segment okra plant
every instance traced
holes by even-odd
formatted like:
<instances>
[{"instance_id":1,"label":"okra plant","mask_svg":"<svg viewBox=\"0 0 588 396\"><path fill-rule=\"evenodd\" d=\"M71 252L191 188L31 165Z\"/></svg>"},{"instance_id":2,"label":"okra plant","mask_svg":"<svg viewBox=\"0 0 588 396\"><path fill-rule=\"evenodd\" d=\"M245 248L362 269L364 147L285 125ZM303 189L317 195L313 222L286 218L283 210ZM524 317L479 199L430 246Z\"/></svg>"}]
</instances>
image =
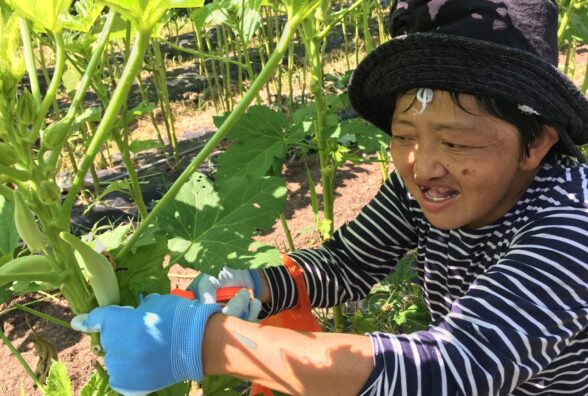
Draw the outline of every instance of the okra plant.
<instances>
[{"instance_id":1,"label":"okra plant","mask_svg":"<svg viewBox=\"0 0 588 396\"><path fill-rule=\"evenodd\" d=\"M175 7L201 7L205 0L103 0L97 6L106 6L110 12L104 19L97 16L96 24L102 27L102 35L97 41L68 110L61 116L49 111L57 99L66 66L64 31L72 1L56 1L18 0L2 4L0 16L0 51L4 56L0 60L0 149L4 153L0 167L0 217L8 232L16 232L19 237L8 240L1 259L0 283L5 291L19 282L21 291L59 289L75 314L88 312L97 305L119 304L136 305L140 293L169 292L169 280L162 263L169 250L175 262L214 274L224 265L253 268L268 263L280 263L276 248L253 245L251 238L260 229L270 227L284 206L285 188L280 177L244 175L215 185L196 170L239 119L270 77L286 52L296 28L318 5L318 1L282 1L288 18L276 49L237 106L194 160L135 230L119 228L88 241L72 235L70 228L71 214L87 174L102 146L120 127L120 112L125 110L129 90L142 68L152 31L166 10ZM85 150L64 200L56 182L64 147L70 135L84 123L83 100L105 50L115 13L129 22L135 37L123 71ZM41 89L36 76L37 65L32 40L33 32L52 42L55 57L53 74L46 90ZM28 73L31 90L21 90L24 72ZM98 252L103 249L110 251L110 259ZM46 389L28 368L40 389ZM96 338L91 345L99 352L99 343ZM20 249L17 245L19 238L25 243Z\"/></svg>"}]
</instances>

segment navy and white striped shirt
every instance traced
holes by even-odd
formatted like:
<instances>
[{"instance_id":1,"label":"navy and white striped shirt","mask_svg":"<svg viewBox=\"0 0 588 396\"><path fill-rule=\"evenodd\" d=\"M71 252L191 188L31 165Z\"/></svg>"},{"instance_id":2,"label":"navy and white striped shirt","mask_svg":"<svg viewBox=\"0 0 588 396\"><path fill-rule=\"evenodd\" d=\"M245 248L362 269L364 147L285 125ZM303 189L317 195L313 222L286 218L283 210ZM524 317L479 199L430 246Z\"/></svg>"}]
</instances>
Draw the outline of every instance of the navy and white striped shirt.
<instances>
[{"instance_id":1,"label":"navy and white striped shirt","mask_svg":"<svg viewBox=\"0 0 588 396\"><path fill-rule=\"evenodd\" d=\"M498 221L479 229L438 230L428 222L413 197L408 192L395 172L356 219L339 229L331 239L318 249L300 250L289 254L304 270L311 302L316 307L329 307L366 296L372 286L391 272L398 261L408 250L417 248L417 270L424 298L432 318L432 325L426 330L407 335L376 333L370 335L375 354L375 367L360 395L588 395L588 168L567 157L558 157L545 164L519 202ZM294 305L297 298L294 284L283 267L266 268L272 299L271 306L265 307L265 314L272 314Z\"/></svg>"}]
</instances>

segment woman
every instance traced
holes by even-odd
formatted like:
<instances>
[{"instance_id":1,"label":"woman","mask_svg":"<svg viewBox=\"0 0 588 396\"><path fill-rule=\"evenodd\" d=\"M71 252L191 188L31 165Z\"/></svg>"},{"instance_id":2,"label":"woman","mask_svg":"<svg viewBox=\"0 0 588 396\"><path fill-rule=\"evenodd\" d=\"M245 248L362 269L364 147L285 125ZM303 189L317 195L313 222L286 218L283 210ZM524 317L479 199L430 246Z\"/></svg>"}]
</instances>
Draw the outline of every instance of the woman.
<instances>
[{"instance_id":1,"label":"woman","mask_svg":"<svg viewBox=\"0 0 588 396\"><path fill-rule=\"evenodd\" d=\"M416 248L419 279L433 322L427 330L405 335L375 333L366 335L306 333L270 327L219 314L220 306L168 296L151 295L136 309L102 307L75 321L77 329L100 332L112 387L126 394L142 394L186 379L201 380L204 374L229 374L288 393L309 395L400 394L527 395L588 394L588 169L575 145L588 143L588 101L557 68L557 8L554 1L415 0L394 2L390 30L395 39L380 46L358 66L349 88L350 101L361 116L392 135L390 148L396 170L355 220L341 228L320 249L294 251L288 258L304 271L304 282L313 306L325 307L364 297L372 285L385 277L408 250ZM202 300L214 295L214 287L235 283L257 289L256 295L264 305L262 315L267 316L296 305L300 297L286 268L272 267L262 271L224 271L220 278L200 277L193 286ZM242 303L241 316L256 317L252 304Z\"/></svg>"}]
</instances>

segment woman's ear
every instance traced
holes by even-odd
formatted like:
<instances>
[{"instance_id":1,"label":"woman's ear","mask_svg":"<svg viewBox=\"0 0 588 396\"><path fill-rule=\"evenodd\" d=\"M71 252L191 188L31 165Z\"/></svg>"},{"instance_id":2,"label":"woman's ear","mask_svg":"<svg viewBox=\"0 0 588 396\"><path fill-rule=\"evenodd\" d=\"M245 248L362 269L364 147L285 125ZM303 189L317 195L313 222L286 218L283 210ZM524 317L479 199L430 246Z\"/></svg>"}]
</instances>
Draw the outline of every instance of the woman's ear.
<instances>
[{"instance_id":1,"label":"woman's ear","mask_svg":"<svg viewBox=\"0 0 588 396\"><path fill-rule=\"evenodd\" d=\"M520 163L521 169L526 170L533 170L540 166L549 151L559 140L558 132L552 126L544 125L543 127L543 131L530 145L528 151L528 155L524 156Z\"/></svg>"}]
</instances>

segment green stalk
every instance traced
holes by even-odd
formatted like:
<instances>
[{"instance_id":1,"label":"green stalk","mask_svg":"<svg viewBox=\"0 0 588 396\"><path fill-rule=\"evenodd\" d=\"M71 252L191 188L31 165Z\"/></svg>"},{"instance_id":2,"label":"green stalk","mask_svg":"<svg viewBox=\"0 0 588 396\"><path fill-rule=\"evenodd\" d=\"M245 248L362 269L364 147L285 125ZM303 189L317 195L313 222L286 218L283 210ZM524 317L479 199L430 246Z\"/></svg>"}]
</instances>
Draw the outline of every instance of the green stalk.
<instances>
[{"instance_id":1,"label":"green stalk","mask_svg":"<svg viewBox=\"0 0 588 396\"><path fill-rule=\"evenodd\" d=\"M251 86L228 117L216 132L160 200L145 219L141 222L137 229L117 256L117 258L122 257L129 252L149 225L155 220L164 207L170 203L184 184L188 181L191 176L199 167L239 120L267 81L271 76L275 68L279 65L280 61L288 49L292 37L296 28L303 20L303 15L297 13L287 20L284 31L276 48L269 59L265 67L253 82Z\"/></svg>"},{"instance_id":2,"label":"green stalk","mask_svg":"<svg viewBox=\"0 0 588 396\"><path fill-rule=\"evenodd\" d=\"M211 57L211 68L214 80L215 91L218 97L214 100L220 102L223 107L223 111L229 111L224 100L220 82L219 81L219 77L215 61ZM205 40L207 47L208 51L212 54L212 45L207 34Z\"/></svg>"},{"instance_id":3,"label":"green stalk","mask_svg":"<svg viewBox=\"0 0 588 396\"><path fill-rule=\"evenodd\" d=\"M130 183L131 194L139 212L139 214L142 219L146 217L148 213L142 194L139 181L138 180L138 175L136 171L135 166L130 154L128 143L128 137L125 132L122 137L118 131L113 131L113 135L118 147L127 170Z\"/></svg>"},{"instance_id":4,"label":"green stalk","mask_svg":"<svg viewBox=\"0 0 588 396\"><path fill-rule=\"evenodd\" d=\"M28 74L31 87L31 92L37 105L41 105L41 99L40 88L38 80L34 55L31 43L31 38L29 22L24 18L20 17L19 23L21 34L21 38L23 45L23 50L25 65Z\"/></svg>"},{"instance_id":5,"label":"green stalk","mask_svg":"<svg viewBox=\"0 0 588 396\"><path fill-rule=\"evenodd\" d=\"M561 46L563 43L564 35L568 27L571 16L574 14L575 10L575 4L577 0L570 0L570 2L560 24L557 35L558 39L558 46L562 47Z\"/></svg>"},{"instance_id":6,"label":"green stalk","mask_svg":"<svg viewBox=\"0 0 588 396\"><path fill-rule=\"evenodd\" d=\"M103 29L99 38L95 43L91 58L87 65L83 76L80 81L79 86L74 97L66 115L66 117L73 117L80 107L82 103L85 94L91 82L97 67L100 61L110 35L115 17L115 14L112 10L108 15Z\"/></svg>"},{"instance_id":7,"label":"green stalk","mask_svg":"<svg viewBox=\"0 0 588 396\"><path fill-rule=\"evenodd\" d=\"M19 352L5 335L2 328L0 331L0 338L7 347L20 363L27 372L30 377L38 388L40 389L43 394L45 394L45 387L40 381L35 373L22 356Z\"/></svg>"},{"instance_id":8,"label":"green stalk","mask_svg":"<svg viewBox=\"0 0 588 396\"><path fill-rule=\"evenodd\" d=\"M385 154L381 151L378 150L376 153L377 158L380 166L380 170L383 182L387 180L388 176L388 172L387 161L388 161Z\"/></svg>"},{"instance_id":9,"label":"green stalk","mask_svg":"<svg viewBox=\"0 0 588 396\"><path fill-rule=\"evenodd\" d=\"M296 250L292 235L289 227L287 223L286 218L284 213L280 213L280 221L287 240L288 244L289 251L293 251Z\"/></svg>"},{"instance_id":10,"label":"green stalk","mask_svg":"<svg viewBox=\"0 0 588 396\"><path fill-rule=\"evenodd\" d=\"M59 32L54 32L54 36L56 47L56 56L54 73L44 98L40 106L35 123L34 123L30 134L31 140L35 140L39 137L39 132L43 124L45 116L50 106L53 102L56 96L57 90L61 82L61 79L65 69L65 65L64 46L62 33L58 31Z\"/></svg>"},{"instance_id":11,"label":"green stalk","mask_svg":"<svg viewBox=\"0 0 588 396\"><path fill-rule=\"evenodd\" d=\"M84 178L95 158L102 144L107 140L116 121L120 109L126 103L127 97L135 77L142 67L145 53L149 45L149 41L151 30L146 31L138 31L133 48L118 85L113 93L113 96L105 111L102 121L99 125L86 153L83 158L79 170L74 178L72 185L65 199L60 219L63 224L69 223L71 212L77 195L83 183Z\"/></svg>"},{"instance_id":12,"label":"green stalk","mask_svg":"<svg viewBox=\"0 0 588 396\"><path fill-rule=\"evenodd\" d=\"M160 43L158 40L154 40L152 47L154 52L155 60L155 70L156 78L158 82L155 88L161 91L162 107L164 111L163 114L167 128L169 141L171 145L174 158L177 164L180 161L179 152L173 116L169 100L169 92L167 86L167 79L164 60L161 54Z\"/></svg>"},{"instance_id":13,"label":"green stalk","mask_svg":"<svg viewBox=\"0 0 588 396\"><path fill-rule=\"evenodd\" d=\"M246 65L241 62L225 57L217 56L213 54L197 50L182 47L175 44L165 39L161 39L161 42L167 45L176 50L195 56L199 58L216 60L220 62L224 62L228 63L233 64L239 67L246 67Z\"/></svg>"},{"instance_id":14,"label":"green stalk","mask_svg":"<svg viewBox=\"0 0 588 396\"><path fill-rule=\"evenodd\" d=\"M369 15L370 11L369 7L367 3L363 3L362 23L363 27L363 32L366 51L368 54L373 50L374 46L373 41L369 27Z\"/></svg>"},{"instance_id":15,"label":"green stalk","mask_svg":"<svg viewBox=\"0 0 588 396\"><path fill-rule=\"evenodd\" d=\"M315 36L317 40L321 40L325 39L332 29L351 12L352 12L365 2L365 0L357 0L355 3L334 15L333 16L328 25L323 28L320 33ZM373 43L372 46L373 48Z\"/></svg>"},{"instance_id":16,"label":"green stalk","mask_svg":"<svg viewBox=\"0 0 588 396\"><path fill-rule=\"evenodd\" d=\"M71 329L71 325L67 322L61 320L54 317L21 304L15 304L15 308L16 307L21 310L31 314L47 321L68 329Z\"/></svg>"}]
</instances>

